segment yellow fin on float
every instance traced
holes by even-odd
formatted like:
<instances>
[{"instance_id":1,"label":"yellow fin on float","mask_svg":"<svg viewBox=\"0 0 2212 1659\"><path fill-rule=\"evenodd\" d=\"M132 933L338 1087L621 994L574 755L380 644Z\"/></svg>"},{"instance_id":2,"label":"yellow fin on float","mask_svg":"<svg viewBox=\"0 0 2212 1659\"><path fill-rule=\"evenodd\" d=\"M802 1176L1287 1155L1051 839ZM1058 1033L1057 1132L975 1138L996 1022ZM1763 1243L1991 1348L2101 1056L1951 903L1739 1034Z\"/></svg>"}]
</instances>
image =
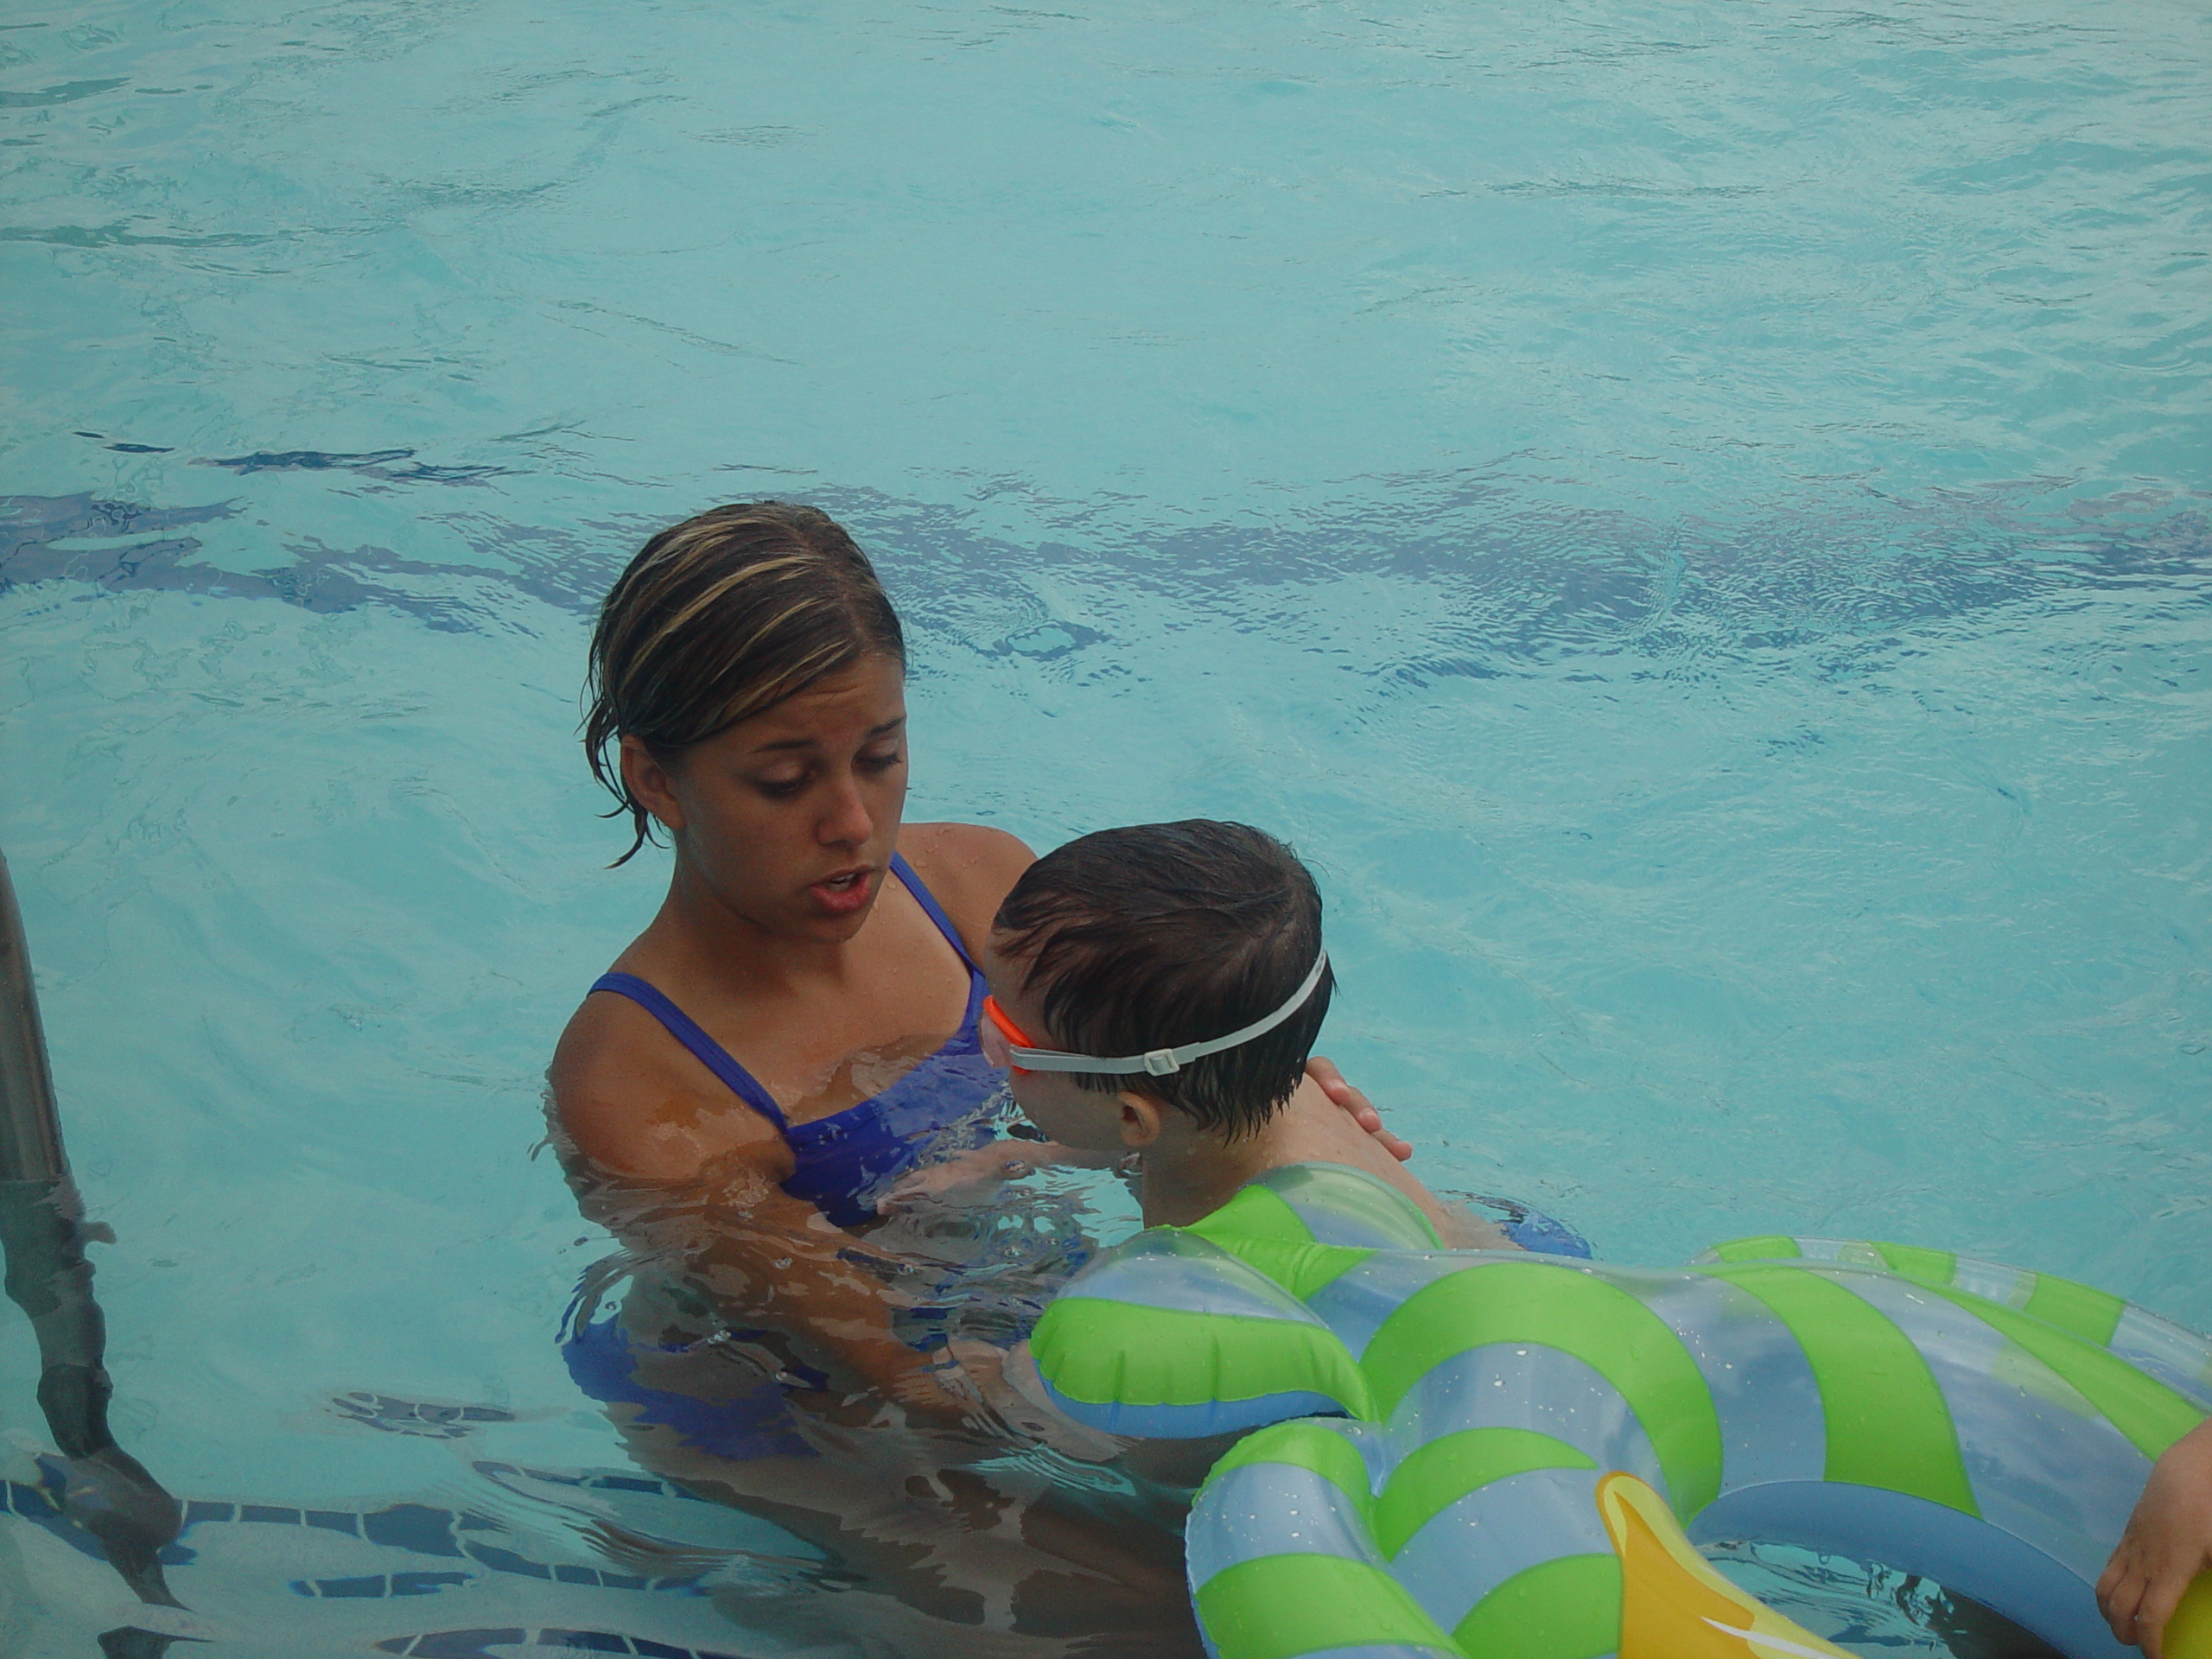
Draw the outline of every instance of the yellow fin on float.
<instances>
[{"instance_id":1,"label":"yellow fin on float","mask_svg":"<svg viewBox=\"0 0 2212 1659\"><path fill-rule=\"evenodd\" d=\"M1599 1482L1595 1498L1622 1569L1622 1605L1618 1659L1853 1659L1847 1653L1798 1626L1732 1585L1695 1553L1665 1503L1647 1484L1631 1475L1614 1471Z\"/></svg>"},{"instance_id":2,"label":"yellow fin on float","mask_svg":"<svg viewBox=\"0 0 2212 1659\"><path fill-rule=\"evenodd\" d=\"M2164 1629L2163 1648L2165 1659L2212 1659L2212 1570L2198 1575L2188 1588Z\"/></svg>"}]
</instances>

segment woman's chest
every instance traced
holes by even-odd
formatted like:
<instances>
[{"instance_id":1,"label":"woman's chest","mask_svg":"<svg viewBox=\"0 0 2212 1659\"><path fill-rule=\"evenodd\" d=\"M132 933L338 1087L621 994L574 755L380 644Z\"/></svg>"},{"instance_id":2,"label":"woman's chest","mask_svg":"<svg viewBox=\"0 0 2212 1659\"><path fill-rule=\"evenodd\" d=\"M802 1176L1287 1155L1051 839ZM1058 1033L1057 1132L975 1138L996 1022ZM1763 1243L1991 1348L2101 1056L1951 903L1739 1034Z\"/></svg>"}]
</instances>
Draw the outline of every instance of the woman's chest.
<instances>
[{"instance_id":1,"label":"woman's chest","mask_svg":"<svg viewBox=\"0 0 2212 1659\"><path fill-rule=\"evenodd\" d=\"M877 985L849 987L841 998L782 998L771 1005L733 1012L733 1033L739 1046L733 1051L792 1124L814 1121L890 1091L962 1036L972 998L970 977L963 965L947 973L890 977Z\"/></svg>"}]
</instances>

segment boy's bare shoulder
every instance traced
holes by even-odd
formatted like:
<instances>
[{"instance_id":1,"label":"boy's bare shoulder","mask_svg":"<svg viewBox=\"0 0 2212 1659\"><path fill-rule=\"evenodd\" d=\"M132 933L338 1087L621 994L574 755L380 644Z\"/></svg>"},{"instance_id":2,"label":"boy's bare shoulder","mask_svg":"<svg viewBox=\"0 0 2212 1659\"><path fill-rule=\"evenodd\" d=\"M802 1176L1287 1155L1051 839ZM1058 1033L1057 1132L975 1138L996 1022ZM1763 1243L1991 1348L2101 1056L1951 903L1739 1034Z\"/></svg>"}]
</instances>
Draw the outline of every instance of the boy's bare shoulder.
<instances>
[{"instance_id":1,"label":"boy's bare shoulder","mask_svg":"<svg viewBox=\"0 0 2212 1659\"><path fill-rule=\"evenodd\" d=\"M1448 1249L1519 1249L1495 1224L1456 1204L1438 1198L1399 1160L1389 1154L1308 1077L1301 1084L1270 1127L1277 1153L1270 1160L1271 1167L1302 1161L1336 1161L1362 1170L1389 1183L1421 1209Z\"/></svg>"}]
</instances>

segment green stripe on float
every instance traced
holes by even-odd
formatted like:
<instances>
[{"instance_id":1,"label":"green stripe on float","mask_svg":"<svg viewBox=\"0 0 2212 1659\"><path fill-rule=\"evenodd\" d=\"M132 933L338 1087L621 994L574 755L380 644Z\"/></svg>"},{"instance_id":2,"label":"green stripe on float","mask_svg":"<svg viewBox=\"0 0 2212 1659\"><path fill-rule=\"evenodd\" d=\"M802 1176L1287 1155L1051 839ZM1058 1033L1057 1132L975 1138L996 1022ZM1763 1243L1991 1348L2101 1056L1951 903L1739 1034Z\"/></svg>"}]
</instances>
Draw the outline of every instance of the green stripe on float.
<instances>
[{"instance_id":1,"label":"green stripe on float","mask_svg":"<svg viewBox=\"0 0 2212 1659\"><path fill-rule=\"evenodd\" d=\"M1301 1300L1310 1297L1376 1253L1372 1249L1326 1245L1316 1242L1308 1226L1286 1201L1267 1187L1247 1186L1221 1209L1183 1231L1198 1236L1270 1277Z\"/></svg>"},{"instance_id":2,"label":"green stripe on float","mask_svg":"<svg viewBox=\"0 0 2212 1659\"><path fill-rule=\"evenodd\" d=\"M1787 1260L1800 1258L1802 1251L1795 1238L1788 1236L1768 1235L1729 1241L1709 1247L1713 1255L1725 1263L1756 1260Z\"/></svg>"},{"instance_id":3,"label":"green stripe on float","mask_svg":"<svg viewBox=\"0 0 2212 1659\"><path fill-rule=\"evenodd\" d=\"M1140 1306L1100 1298L1064 1295L1054 1300L1031 1337L1031 1351L1040 1373L1054 1389L1078 1402L1096 1405L1186 1406L1251 1399L1293 1390L1328 1395L1357 1418L1372 1416L1367 1382L1339 1338L1319 1323Z\"/></svg>"},{"instance_id":4,"label":"green stripe on float","mask_svg":"<svg viewBox=\"0 0 2212 1659\"><path fill-rule=\"evenodd\" d=\"M1963 1465L1955 1426L1934 1374L1911 1340L1885 1314L1844 1286L1815 1271L1787 1267L1741 1266L1706 1270L1754 1295L1787 1325L1804 1351L1820 1393L1827 1431L1824 1476L1829 1481L1872 1486L1931 1500L1976 1517L1980 1512Z\"/></svg>"},{"instance_id":5,"label":"green stripe on float","mask_svg":"<svg viewBox=\"0 0 2212 1659\"><path fill-rule=\"evenodd\" d=\"M1616 1555L1591 1554L1556 1557L1511 1576L1484 1596L1456 1627L1452 1634L1462 1652L1484 1659L1590 1659L1617 1652L1621 1638L1622 1577Z\"/></svg>"},{"instance_id":6,"label":"green stripe on float","mask_svg":"<svg viewBox=\"0 0 2212 1659\"><path fill-rule=\"evenodd\" d=\"M1443 1248L1434 1226L1409 1197L1381 1178L1346 1165L1309 1164L1278 1170L1265 1177L1268 1188L1297 1210L1301 1199L1332 1214L1338 1221L1356 1221L1373 1229L1383 1247L1425 1251Z\"/></svg>"},{"instance_id":7,"label":"green stripe on float","mask_svg":"<svg viewBox=\"0 0 2212 1659\"><path fill-rule=\"evenodd\" d=\"M1873 1246L1888 1268L1898 1275L1930 1288L1950 1286L1955 1280L1957 1258L1955 1253L1918 1247L1877 1242Z\"/></svg>"},{"instance_id":8,"label":"green stripe on float","mask_svg":"<svg viewBox=\"0 0 2212 1659\"><path fill-rule=\"evenodd\" d=\"M1938 1288L1935 1292L1993 1327L2078 1391L2146 1458L2155 1459L2171 1444L2205 1419L2205 1414L2178 1394L2085 1337L2056 1328L2027 1313L1967 1292Z\"/></svg>"},{"instance_id":9,"label":"green stripe on float","mask_svg":"<svg viewBox=\"0 0 2212 1659\"><path fill-rule=\"evenodd\" d=\"M1199 1621L1221 1659L1288 1659L1339 1648L1396 1645L1426 1646L1448 1656L1453 1651L1451 1639L1395 1578L1369 1563L1325 1554L1277 1554L1244 1560L1226 1567L1196 1589L1192 1599Z\"/></svg>"},{"instance_id":10,"label":"green stripe on float","mask_svg":"<svg viewBox=\"0 0 2212 1659\"><path fill-rule=\"evenodd\" d=\"M1511 1475L1546 1469L1595 1469L1595 1462L1577 1448L1553 1436L1522 1428L1493 1427L1461 1430L1421 1445L1396 1467L1375 1504L1371 1530L1384 1557L1392 1559L1428 1520L1470 1493Z\"/></svg>"},{"instance_id":11,"label":"green stripe on float","mask_svg":"<svg viewBox=\"0 0 2212 1659\"><path fill-rule=\"evenodd\" d=\"M1311 1471L1342 1490L1364 1519L1373 1502L1366 1463L1357 1448L1342 1434L1308 1419L1270 1427L1246 1436L1215 1465L1205 1481L1207 1487L1230 1470L1255 1465L1285 1465Z\"/></svg>"},{"instance_id":12,"label":"green stripe on float","mask_svg":"<svg viewBox=\"0 0 2212 1659\"><path fill-rule=\"evenodd\" d=\"M1377 1253L1374 1249L1315 1243L1294 1244L1268 1240L1253 1241L1235 1240L1225 1247L1240 1260L1268 1276L1301 1301L1307 1300L1345 1273Z\"/></svg>"},{"instance_id":13,"label":"green stripe on float","mask_svg":"<svg viewBox=\"0 0 2212 1659\"><path fill-rule=\"evenodd\" d=\"M2062 1278L2038 1274L2024 1311L2102 1347L2108 1344L2126 1307L2124 1298Z\"/></svg>"},{"instance_id":14,"label":"green stripe on float","mask_svg":"<svg viewBox=\"0 0 2212 1659\"><path fill-rule=\"evenodd\" d=\"M1238 1192L1228 1203L1185 1230L1196 1234L1227 1249L1233 1243L1253 1238L1308 1245L1316 1242L1310 1227L1284 1199L1265 1186L1248 1185Z\"/></svg>"},{"instance_id":15,"label":"green stripe on float","mask_svg":"<svg viewBox=\"0 0 2212 1659\"><path fill-rule=\"evenodd\" d=\"M1591 1274L1545 1263L1500 1262L1472 1267L1434 1281L1407 1299L1383 1323L1362 1357L1377 1412L1386 1415L1437 1363L1490 1344L1520 1344L1565 1351L1598 1370L1628 1402L1654 1446L1675 1508L1685 1517L1695 1515L1719 1493L1723 1447L1716 1408L1698 1367L1671 1329L1633 1296Z\"/></svg>"}]
</instances>

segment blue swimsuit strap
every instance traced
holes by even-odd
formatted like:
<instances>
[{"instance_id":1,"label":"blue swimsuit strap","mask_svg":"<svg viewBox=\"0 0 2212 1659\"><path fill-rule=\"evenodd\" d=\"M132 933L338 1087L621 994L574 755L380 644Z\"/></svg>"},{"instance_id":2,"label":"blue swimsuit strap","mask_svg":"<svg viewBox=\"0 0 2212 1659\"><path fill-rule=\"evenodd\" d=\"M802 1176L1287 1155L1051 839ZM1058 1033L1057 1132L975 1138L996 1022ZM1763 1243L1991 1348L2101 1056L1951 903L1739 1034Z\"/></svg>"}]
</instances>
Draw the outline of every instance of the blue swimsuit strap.
<instances>
[{"instance_id":1,"label":"blue swimsuit strap","mask_svg":"<svg viewBox=\"0 0 2212 1659\"><path fill-rule=\"evenodd\" d=\"M657 987L629 973L611 972L600 976L590 988L590 992L610 992L627 997L652 1014L664 1028L745 1103L771 1122L782 1133L788 1135L791 1127L780 1108L751 1074Z\"/></svg>"},{"instance_id":2,"label":"blue swimsuit strap","mask_svg":"<svg viewBox=\"0 0 2212 1659\"><path fill-rule=\"evenodd\" d=\"M891 868L974 976L980 981L981 971L973 960L950 918L901 855L894 853L890 861Z\"/></svg>"},{"instance_id":3,"label":"blue swimsuit strap","mask_svg":"<svg viewBox=\"0 0 2212 1659\"><path fill-rule=\"evenodd\" d=\"M793 1128L775 1101L749 1072L663 992L645 980L627 973L612 972L601 976L590 988L591 992L607 991L630 998L654 1016L663 1027L744 1102L764 1116L788 1140ZM975 1021L982 978L950 919L901 855L893 853L890 867L969 970L971 982L961 1032Z\"/></svg>"}]
</instances>

